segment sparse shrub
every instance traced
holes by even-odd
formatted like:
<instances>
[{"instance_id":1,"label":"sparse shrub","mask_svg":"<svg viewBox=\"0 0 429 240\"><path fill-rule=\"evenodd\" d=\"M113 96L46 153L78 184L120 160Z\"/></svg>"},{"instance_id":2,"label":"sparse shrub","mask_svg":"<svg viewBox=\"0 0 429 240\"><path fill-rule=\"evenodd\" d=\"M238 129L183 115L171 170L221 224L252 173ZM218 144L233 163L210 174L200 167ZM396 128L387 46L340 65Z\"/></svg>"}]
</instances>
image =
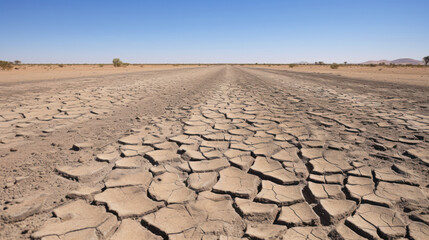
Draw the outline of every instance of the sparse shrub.
<instances>
[{"instance_id":1,"label":"sparse shrub","mask_svg":"<svg viewBox=\"0 0 429 240\"><path fill-rule=\"evenodd\" d=\"M62 64L57 65L62 68L63 67L65 66Z\"/></svg>"},{"instance_id":2,"label":"sparse shrub","mask_svg":"<svg viewBox=\"0 0 429 240\"><path fill-rule=\"evenodd\" d=\"M347 61L346 62L345 60L344 65L347 65Z\"/></svg>"},{"instance_id":3,"label":"sparse shrub","mask_svg":"<svg viewBox=\"0 0 429 240\"><path fill-rule=\"evenodd\" d=\"M378 65L374 64L369 64L370 67L376 67Z\"/></svg>"},{"instance_id":4,"label":"sparse shrub","mask_svg":"<svg viewBox=\"0 0 429 240\"><path fill-rule=\"evenodd\" d=\"M296 66L296 64L289 64L289 67L292 68Z\"/></svg>"},{"instance_id":5,"label":"sparse shrub","mask_svg":"<svg viewBox=\"0 0 429 240\"><path fill-rule=\"evenodd\" d=\"M330 65L330 68L333 69L338 69L339 67L340 66L336 63L334 63Z\"/></svg>"},{"instance_id":6,"label":"sparse shrub","mask_svg":"<svg viewBox=\"0 0 429 240\"><path fill-rule=\"evenodd\" d=\"M13 66L12 62L4 61L0 61L0 68L3 70L9 70L13 68Z\"/></svg>"},{"instance_id":7,"label":"sparse shrub","mask_svg":"<svg viewBox=\"0 0 429 240\"><path fill-rule=\"evenodd\" d=\"M427 56L423 58L423 60L426 66L428 65L429 61L429 56Z\"/></svg>"},{"instance_id":8,"label":"sparse shrub","mask_svg":"<svg viewBox=\"0 0 429 240\"><path fill-rule=\"evenodd\" d=\"M378 65L382 66L386 65L385 62L378 63L380 64Z\"/></svg>"},{"instance_id":9,"label":"sparse shrub","mask_svg":"<svg viewBox=\"0 0 429 240\"><path fill-rule=\"evenodd\" d=\"M100 67L104 67L104 65L102 64L97 65Z\"/></svg>"},{"instance_id":10,"label":"sparse shrub","mask_svg":"<svg viewBox=\"0 0 429 240\"><path fill-rule=\"evenodd\" d=\"M16 65L18 65L22 63L21 61L17 60L15 60L14 63Z\"/></svg>"},{"instance_id":11,"label":"sparse shrub","mask_svg":"<svg viewBox=\"0 0 429 240\"><path fill-rule=\"evenodd\" d=\"M119 67L123 65L123 62L118 58L114 58L112 62L114 67Z\"/></svg>"}]
</instances>

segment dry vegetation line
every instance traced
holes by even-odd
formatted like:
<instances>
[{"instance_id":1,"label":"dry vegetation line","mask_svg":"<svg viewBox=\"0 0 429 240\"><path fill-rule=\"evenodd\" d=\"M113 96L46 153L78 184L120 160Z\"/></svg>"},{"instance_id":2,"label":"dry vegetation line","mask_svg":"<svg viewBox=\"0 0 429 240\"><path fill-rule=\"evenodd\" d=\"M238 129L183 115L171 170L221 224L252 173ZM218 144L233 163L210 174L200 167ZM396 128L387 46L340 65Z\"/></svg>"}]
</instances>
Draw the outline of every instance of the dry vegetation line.
<instances>
[{"instance_id":1,"label":"dry vegetation line","mask_svg":"<svg viewBox=\"0 0 429 240\"><path fill-rule=\"evenodd\" d=\"M424 111L428 104L420 99L406 101L406 92L393 99L382 88L364 91L355 83L294 79L293 75L256 69L239 68L226 66L215 73L218 84L204 92L203 101L168 108L165 117L152 118L147 124L133 128L131 134L116 140L98 151L93 161L56 166L56 174L61 178L76 182L77 188L67 194L66 202L53 209L54 215L30 234L33 239L237 239L243 238L260 239L394 239L398 238L423 239L429 235L428 200L428 143L429 119ZM7 206L2 213L4 224L12 224L38 212L47 197L42 194L29 197ZM93 152L90 142L73 146L80 152Z\"/></svg>"}]
</instances>

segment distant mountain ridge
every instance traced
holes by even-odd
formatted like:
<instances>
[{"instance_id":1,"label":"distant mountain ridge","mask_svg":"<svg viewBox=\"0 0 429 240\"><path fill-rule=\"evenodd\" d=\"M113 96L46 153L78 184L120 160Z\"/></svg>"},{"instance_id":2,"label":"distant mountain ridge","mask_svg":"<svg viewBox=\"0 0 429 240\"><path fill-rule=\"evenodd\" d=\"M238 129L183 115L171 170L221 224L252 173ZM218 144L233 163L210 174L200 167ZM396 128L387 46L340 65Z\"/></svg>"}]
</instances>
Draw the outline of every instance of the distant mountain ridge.
<instances>
[{"instance_id":1,"label":"distant mountain ridge","mask_svg":"<svg viewBox=\"0 0 429 240\"><path fill-rule=\"evenodd\" d=\"M379 63L391 64L406 65L404 64L420 65L424 64L423 61L421 61L409 58L398 58L400 59L392 60L393 61L385 60L375 60L367 61L359 64L381 64Z\"/></svg>"}]
</instances>

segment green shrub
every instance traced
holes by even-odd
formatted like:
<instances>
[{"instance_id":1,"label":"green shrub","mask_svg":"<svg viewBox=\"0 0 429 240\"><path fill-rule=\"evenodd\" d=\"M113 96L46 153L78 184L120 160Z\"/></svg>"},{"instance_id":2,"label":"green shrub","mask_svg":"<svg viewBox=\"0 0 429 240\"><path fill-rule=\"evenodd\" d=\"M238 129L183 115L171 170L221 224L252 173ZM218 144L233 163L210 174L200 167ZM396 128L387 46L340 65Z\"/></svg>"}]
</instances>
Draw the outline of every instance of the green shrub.
<instances>
[{"instance_id":1,"label":"green shrub","mask_svg":"<svg viewBox=\"0 0 429 240\"><path fill-rule=\"evenodd\" d=\"M101 67L105 66L102 64L97 65L100 67Z\"/></svg>"},{"instance_id":2,"label":"green shrub","mask_svg":"<svg viewBox=\"0 0 429 240\"><path fill-rule=\"evenodd\" d=\"M22 63L21 61L17 60L15 60L14 63L16 65L18 65Z\"/></svg>"},{"instance_id":3,"label":"green shrub","mask_svg":"<svg viewBox=\"0 0 429 240\"><path fill-rule=\"evenodd\" d=\"M9 70L13 68L13 66L12 62L4 61L0 61L0 68L3 70Z\"/></svg>"},{"instance_id":4,"label":"green shrub","mask_svg":"<svg viewBox=\"0 0 429 240\"><path fill-rule=\"evenodd\" d=\"M330 68L333 69L338 69L339 67L340 66L336 63L334 63L330 65Z\"/></svg>"},{"instance_id":5,"label":"green shrub","mask_svg":"<svg viewBox=\"0 0 429 240\"><path fill-rule=\"evenodd\" d=\"M289 67L292 68L296 66L296 64L289 64Z\"/></svg>"},{"instance_id":6,"label":"green shrub","mask_svg":"<svg viewBox=\"0 0 429 240\"><path fill-rule=\"evenodd\" d=\"M62 64L57 65L62 68L63 67L65 66Z\"/></svg>"},{"instance_id":7,"label":"green shrub","mask_svg":"<svg viewBox=\"0 0 429 240\"><path fill-rule=\"evenodd\" d=\"M118 58L114 58L112 62L114 66L115 67L119 67L123 65L123 62Z\"/></svg>"}]
</instances>

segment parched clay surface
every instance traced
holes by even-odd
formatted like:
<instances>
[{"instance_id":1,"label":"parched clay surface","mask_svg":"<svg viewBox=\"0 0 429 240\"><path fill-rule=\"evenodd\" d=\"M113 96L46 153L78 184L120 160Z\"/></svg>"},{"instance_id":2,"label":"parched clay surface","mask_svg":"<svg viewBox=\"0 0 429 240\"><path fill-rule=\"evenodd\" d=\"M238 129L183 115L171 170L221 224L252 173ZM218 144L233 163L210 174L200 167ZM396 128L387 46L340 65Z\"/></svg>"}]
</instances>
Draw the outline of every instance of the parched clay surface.
<instances>
[{"instance_id":1,"label":"parched clay surface","mask_svg":"<svg viewBox=\"0 0 429 240\"><path fill-rule=\"evenodd\" d=\"M404 85L389 85L334 76L235 66L212 66L207 67L84 78L65 79L62 85L49 81L31 90L29 85L0 85L0 163L2 187L0 191L0 239L78 239L365 239L427 239L429 226L428 154L429 144L428 89Z\"/></svg>"}]
</instances>

